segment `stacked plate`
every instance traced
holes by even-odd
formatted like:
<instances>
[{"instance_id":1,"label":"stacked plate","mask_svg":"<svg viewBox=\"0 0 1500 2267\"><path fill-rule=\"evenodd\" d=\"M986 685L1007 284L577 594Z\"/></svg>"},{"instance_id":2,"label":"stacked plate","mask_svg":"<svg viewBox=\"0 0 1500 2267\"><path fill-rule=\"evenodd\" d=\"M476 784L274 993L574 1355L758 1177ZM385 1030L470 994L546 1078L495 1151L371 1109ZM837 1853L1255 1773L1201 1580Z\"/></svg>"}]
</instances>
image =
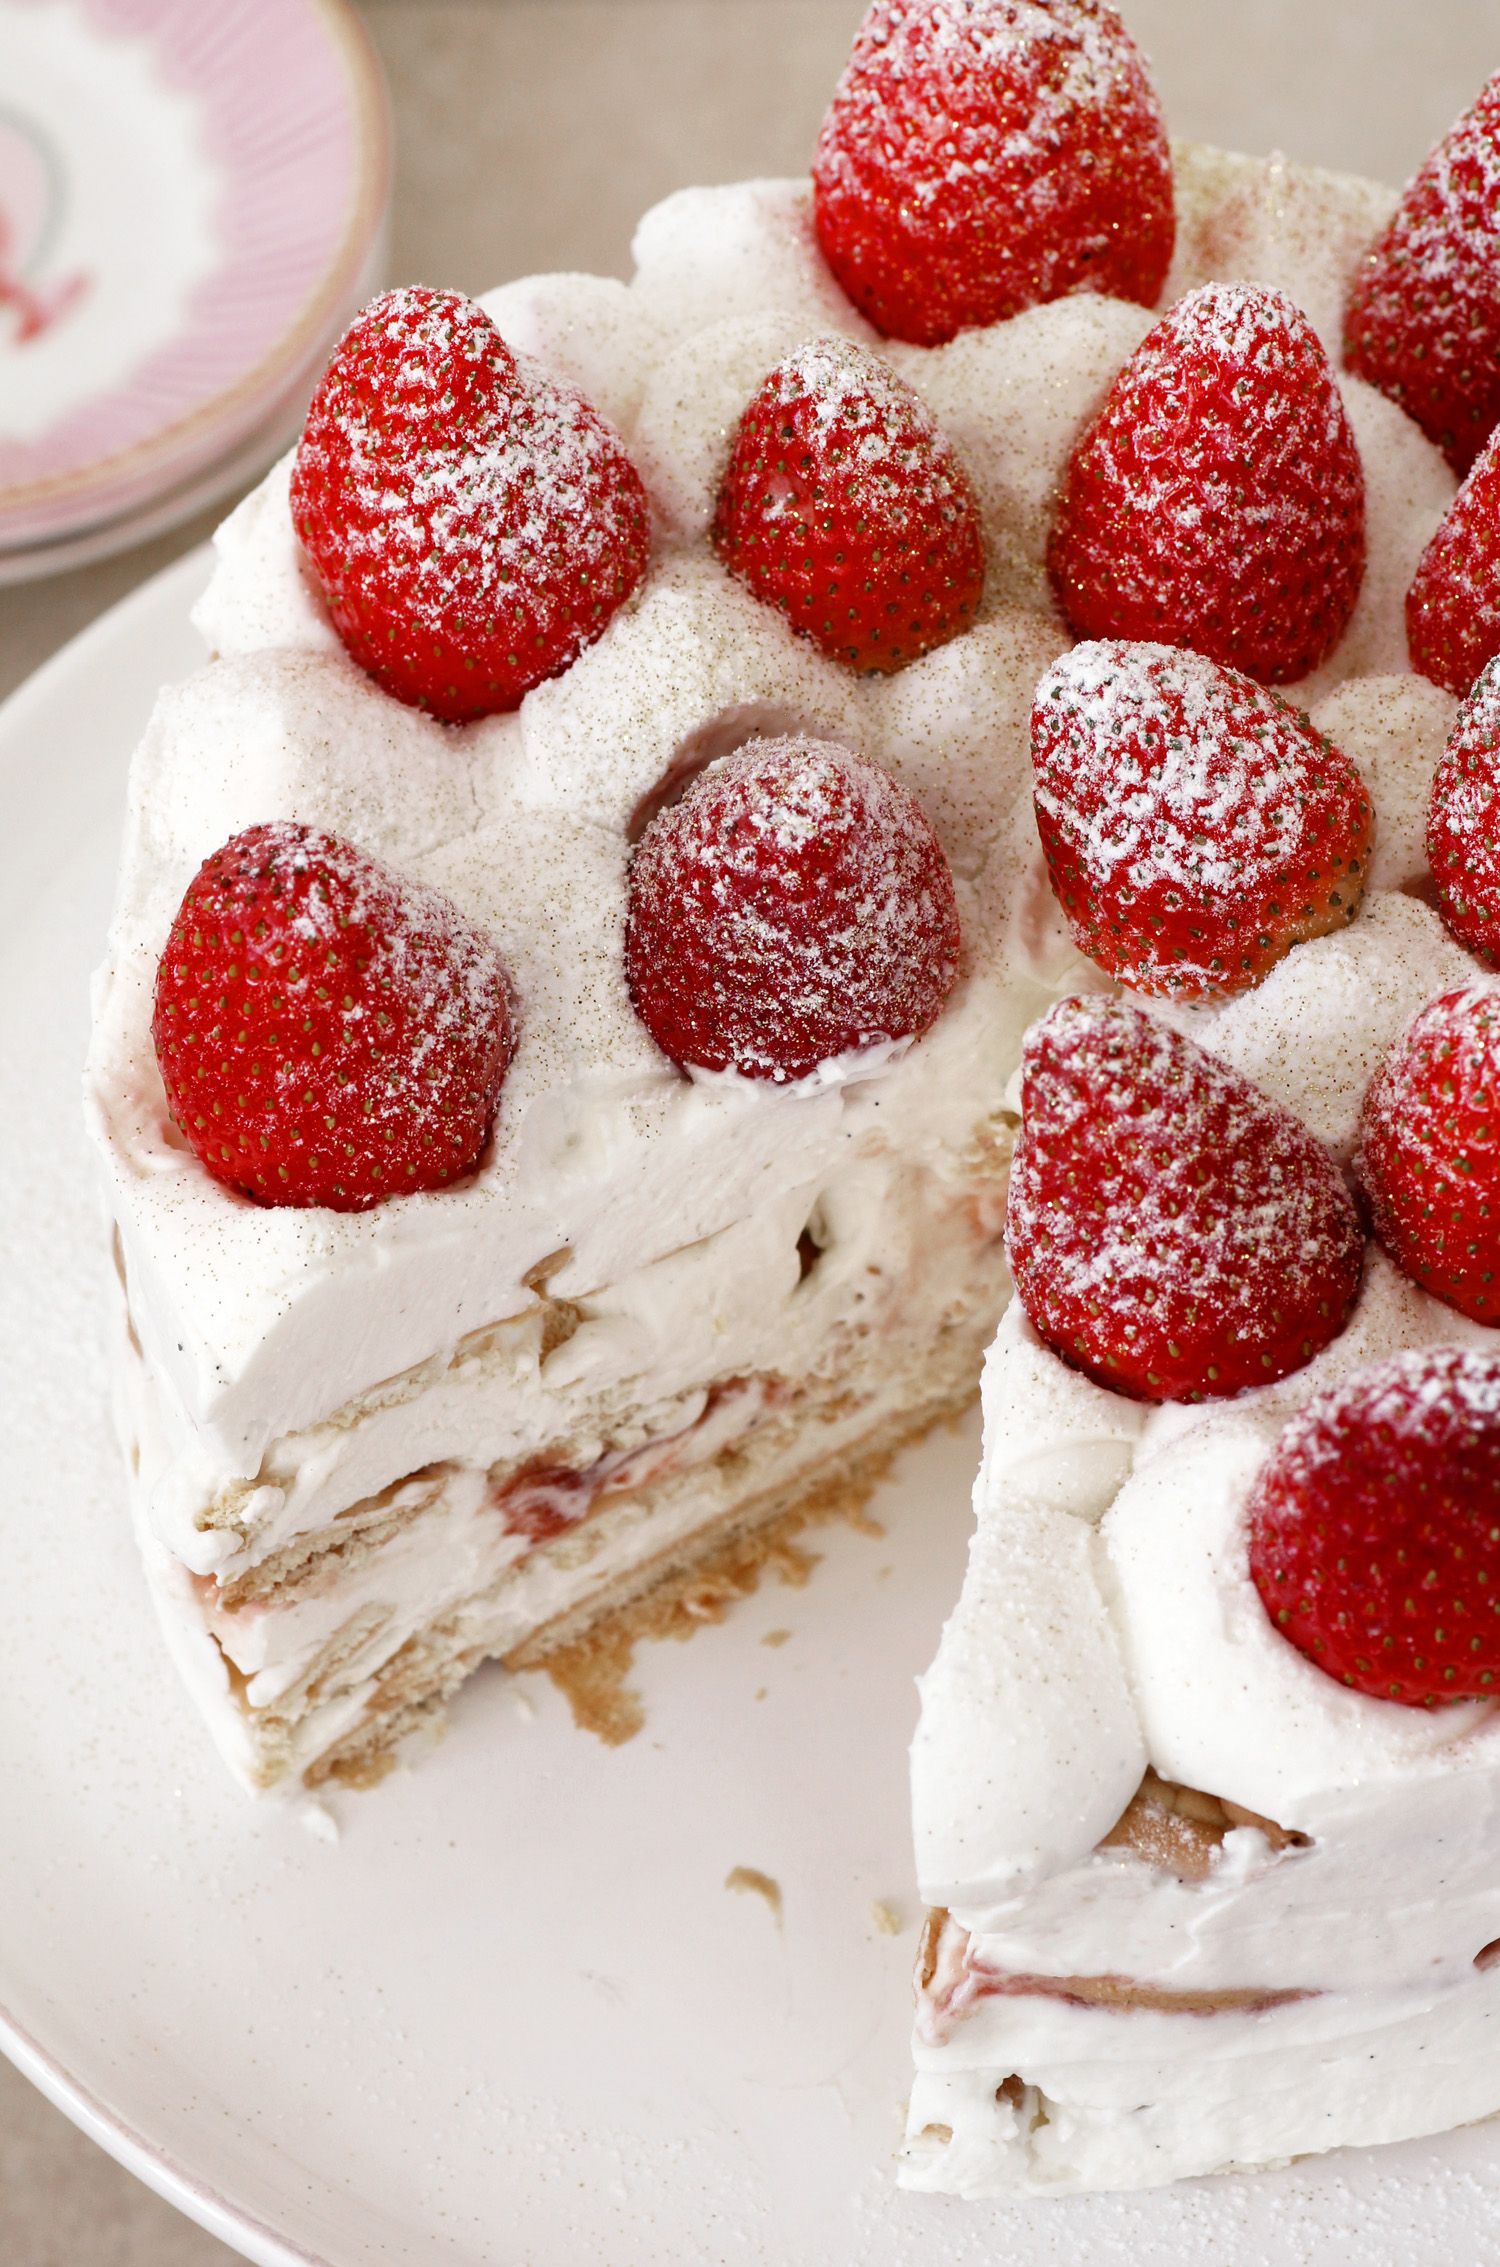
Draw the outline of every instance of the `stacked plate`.
<instances>
[{"instance_id":1,"label":"stacked plate","mask_svg":"<svg viewBox=\"0 0 1500 2267\"><path fill-rule=\"evenodd\" d=\"M290 439L332 340L381 279L390 169L389 127L379 66L346 0L0 0L0 584L71 566L145 538L255 476Z\"/></svg>"}]
</instances>

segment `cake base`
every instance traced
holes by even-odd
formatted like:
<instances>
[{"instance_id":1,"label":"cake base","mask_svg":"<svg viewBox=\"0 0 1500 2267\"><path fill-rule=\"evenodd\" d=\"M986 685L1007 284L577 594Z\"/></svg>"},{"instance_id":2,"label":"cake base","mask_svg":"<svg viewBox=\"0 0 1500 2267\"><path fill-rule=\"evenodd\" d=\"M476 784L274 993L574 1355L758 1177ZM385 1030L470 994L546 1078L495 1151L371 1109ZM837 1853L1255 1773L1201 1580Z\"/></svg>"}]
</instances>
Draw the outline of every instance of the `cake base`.
<instances>
[{"instance_id":1,"label":"cake base","mask_svg":"<svg viewBox=\"0 0 1500 2267\"><path fill-rule=\"evenodd\" d=\"M1500 1972L1492 1969L1387 2028L1328 2040L1300 2084L1291 2074L1287 2045L1268 2027L1263 2044L1254 2043L1245 2026L1274 2025L1275 2016L1180 2014L1155 2018L1186 2030L1177 2053L1143 2041L1138 2057L1127 2053L1118 2028L1142 2019L1110 2008L1077 2009L1073 2060L1053 2056L1037 2083L988 2071L918 2074L898 2182L904 2188L983 2201L1145 2190L1208 2174L1265 2170L1337 2149L1419 2139L1500 2116L1500 2083L1493 2049L1500 2030ZM1221 2026L1232 2034L1218 2052L1212 2036Z\"/></svg>"}]
</instances>

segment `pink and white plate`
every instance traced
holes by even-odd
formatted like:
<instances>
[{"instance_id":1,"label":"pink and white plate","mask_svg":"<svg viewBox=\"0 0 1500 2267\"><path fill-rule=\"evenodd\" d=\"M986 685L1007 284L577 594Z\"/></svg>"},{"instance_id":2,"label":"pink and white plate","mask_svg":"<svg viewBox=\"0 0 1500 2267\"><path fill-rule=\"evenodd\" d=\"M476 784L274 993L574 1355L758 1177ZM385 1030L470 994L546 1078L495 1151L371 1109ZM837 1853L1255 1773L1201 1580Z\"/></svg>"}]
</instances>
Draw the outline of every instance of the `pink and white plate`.
<instances>
[{"instance_id":1,"label":"pink and white plate","mask_svg":"<svg viewBox=\"0 0 1500 2267\"><path fill-rule=\"evenodd\" d=\"M379 65L344 0L0 0L0 582L22 579L137 540L251 476L288 439L333 337L378 281L389 191L389 134Z\"/></svg>"}]
</instances>

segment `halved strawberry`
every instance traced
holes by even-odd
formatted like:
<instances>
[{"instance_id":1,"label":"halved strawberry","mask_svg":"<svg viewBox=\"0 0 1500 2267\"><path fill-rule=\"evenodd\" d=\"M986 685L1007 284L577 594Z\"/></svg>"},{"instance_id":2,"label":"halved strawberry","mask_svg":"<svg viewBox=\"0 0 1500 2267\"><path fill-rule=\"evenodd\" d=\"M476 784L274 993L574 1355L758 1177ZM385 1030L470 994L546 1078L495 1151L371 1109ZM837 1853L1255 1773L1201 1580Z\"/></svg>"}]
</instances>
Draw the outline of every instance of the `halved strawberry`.
<instances>
[{"instance_id":1,"label":"halved strawberry","mask_svg":"<svg viewBox=\"0 0 1500 2267\"><path fill-rule=\"evenodd\" d=\"M1284 1636L1329 1676L1367 1695L1419 1707L1494 1696L1500 1677L1500 1353L1441 1348L1404 1352L1319 1398L1289 1424L1260 1473L1248 1510L1249 1568L1267 1613Z\"/></svg>"},{"instance_id":2,"label":"halved strawberry","mask_svg":"<svg viewBox=\"0 0 1500 2267\"><path fill-rule=\"evenodd\" d=\"M495 944L439 892L405 879L337 836L284 822L246 829L206 860L188 887L160 958L152 1033L172 1119L213 1177L264 1204L362 1210L396 1196L440 1188L475 1168L486 1143L515 1041L509 980Z\"/></svg>"},{"instance_id":3,"label":"halved strawberry","mask_svg":"<svg viewBox=\"0 0 1500 2267\"><path fill-rule=\"evenodd\" d=\"M1354 766L1279 695L1194 653L1161 646L1106 641L1079 645L1060 658L1040 681L1032 715L1036 818L1053 885L1078 946L1110 974L1139 991L1191 997L1233 993L1256 985L1294 944L1352 921L1361 903L1373 836L1372 802Z\"/></svg>"},{"instance_id":4,"label":"halved strawberry","mask_svg":"<svg viewBox=\"0 0 1500 2267\"><path fill-rule=\"evenodd\" d=\"M1059 606L1077 635L1151 640L1190 647L1267 683L1289 682L1317 668L1342 637L1360 592L1366 559L1364 479L1360 457L1329 360L1309 321L1284 295L1259 285L1215 282L1187 295L1151 332L1114 382L1096 421L1075 445L1049 546L1048 567Z\"/></svg>"},{"instance_id":5,"label":"halved strawberry","mask_svg":"<svg viewBox=\"0 0 1500 2267\"><path fill-rule=\"evenodd\" d=\"M1155 305L1170 266L1175 227L1170 153L1161 110L1143 60L1113 7L1100 0L875 0L862 25L819 137L813 172L817 231L828 263L852 302L884 333L922 344L941 343L965 327L997 323L1032 305L1084 289Z\"/></svg>"},{"instance_id":6,"label":"halved strawberry","mask_svg":"<svg viewBox=\"0 0 1500 2267\"><path fill-rule=\"evenodd\" d=\"M629 877L626 971L636 1010L663 1051L678 1063L782 1082L800 1080L825 1060L875 1043L918 1036L934 1022L959 973L960 932L953 880L941 847L912 795L880 768L838 744L789 738L755 741L709 766L678 800L653 816L635 851Z\"/></svg>"},{"instance_id":7,"label":"halved strawberry","mask_svg":"<svg viewBox=\"0 0 1500 2267\"><path fill-rule=\"evenodd\" d=\"M1375 1230L1403 1272L1435 1296L1481 1323L1500 1321L1500 988L1478 984L1429 1001L1388 1052L1365 1097L1358 1168L1370 1198Z\"/></svg>"},{"instance_id":8,"label":"halved strawberry","mask_svg":"<svg viewBox=\"0 0 1500 2267\"><path fill-rule=\"evenodd\" d=\"M1440 912L1450 932L1471 951L1492 965L1500 966L1500 661L1498 657L1479 678L1455 723L1434 775L1428 811L1427 849Z\"/></svg>"},{"instance_id":9,"label":"halved strawberry","mask_svg":"<svg viewBox=\"0 0 1500 2267\"><path fill-rule=\"evenodd\" d=\"M1022 1125L1010 1181L1007 1250L1018 1294L1037 1332L1070 1364L1120 1393L1156 1402L1217 1399L1280 1378L1304 1365L1342 1330L1360 1284L1364 1242L1354 1204L1329 1156L1302 1123L1225 1064L1123 1000L1093 995L1061 1002L1027 1037L1022 1069Z\"/></svg>"},{"instance_id":10,"label":"halved strawberry","mask_svg":"<svg viewBox=\"0 0 1500 2267\"><path fill-rule=\"evenodd\" d=\"M1405 601L1408 641L1413 664L1423 675L1461 697L1468 693L1484 666L1500 653L1500 433L1498 429L1479 457L1424 552Z\"/></svg>"},{"instance_id":11,"label":"halved strawberry","mask_svg":"<svg viewBox=\"0 0 1500 2267\"><path fill-rule=\"evenodd\" d=\"M1353 283L1345 324L1345 359L1350 370L1397 401L1441 449L1459 474L1466 473L1500 419L1500 76L1498 71L1418 171L1389 226L1367 255Z\"/></svg>"},{"instance_id":12,"label":"halved strawberry","mask_svg":"<svg viewBox=\"0 0 1500 2267\"><path fill-rule=\"evenodd\" d=\"M986 558L977 505L967 474L924 403L877 355L840 337L827 337L805 345L774 368L740 419L721 486L713 529L713 543L726 566L832 658L863 670L892 672L964 630L975 617L983 591Z\"/></svg>"},{"instance_id":13,"label":"halved strawberry","mask_svg":"<svg viewBox=\"0 0 1500 2267\"><path fill-rule=\"evenodd\" d=\"M415 287L386 293L357 316L337 348L309 408L290 489L294 522L340 635L354 659L393 695L450 722L514 708L529 688L562 670L597 637L646 572L650 515L643 487L617 435L582 397L513 355L485 311L458 293Z\"/></svg>"}]
</instances>

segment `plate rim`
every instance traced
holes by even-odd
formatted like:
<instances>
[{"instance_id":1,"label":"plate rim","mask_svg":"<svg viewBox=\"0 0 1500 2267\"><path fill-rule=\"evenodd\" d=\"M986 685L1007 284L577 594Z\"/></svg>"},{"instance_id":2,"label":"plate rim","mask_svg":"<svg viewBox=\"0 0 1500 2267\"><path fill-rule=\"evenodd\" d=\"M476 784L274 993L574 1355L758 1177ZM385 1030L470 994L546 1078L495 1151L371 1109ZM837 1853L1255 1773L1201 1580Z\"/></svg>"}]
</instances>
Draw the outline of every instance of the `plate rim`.
<instances>
[{"instance_id":1,"label":"plate rim","mask_svg":"<svg viewBox=\"0 0 1500 2267\"><path fill-rule=\"evenodd\" d=\"M296 317L258 362L208 399L123 451L58 474L0 487L0 544L17 553L88 530L96 518L115 516L114 496L125 489L121 517L130 514L141 482L151 480L155 466L188 480L240 445L262 409L317 359L319 342L360 283L386 223L394 175L394 127L388 87L373 38L350 0L303 0L323 26L344 70L357 143L351 214L342 238Z\"/></svg>"},{"instance_id":2,"label":"plate rim","mask_svg":"<svg viewBox=\"0 0 1500 2267\"><path fill-rule=\"evenodd\" d=\"M86 2137L154 2193L208 2233L240 2253L256 2267L334 2267L331 2261L288 2242L262 2221L238 2207L155 2144L70 2073L4 2007L0 2005L0 2054Z\"/></svg>"}]
</instances>

